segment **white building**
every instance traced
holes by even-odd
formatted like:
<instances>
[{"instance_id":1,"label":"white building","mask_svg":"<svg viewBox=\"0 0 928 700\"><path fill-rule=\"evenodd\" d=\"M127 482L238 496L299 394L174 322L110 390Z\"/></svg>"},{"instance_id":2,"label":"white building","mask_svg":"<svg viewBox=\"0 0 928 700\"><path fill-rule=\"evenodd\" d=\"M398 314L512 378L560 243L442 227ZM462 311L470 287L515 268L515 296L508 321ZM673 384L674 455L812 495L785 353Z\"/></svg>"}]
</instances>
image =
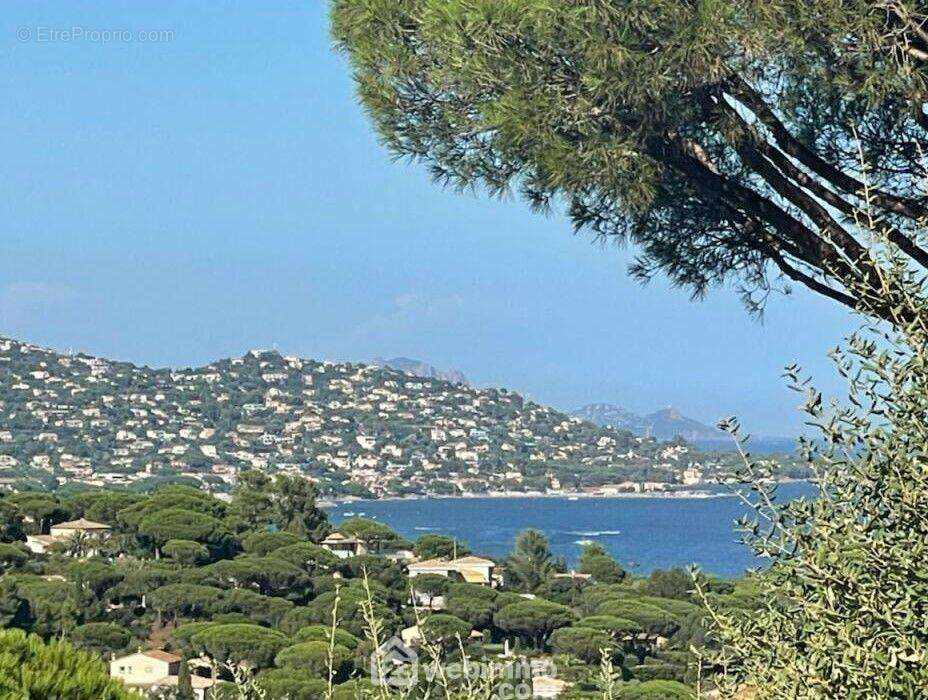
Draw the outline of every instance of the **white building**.
<instances>
[{"instance_id":1,"label":"white building","mask_svg":"<svg viewBox=\"0 0 928 700\"><path fill-rule=\"evenodd\" d=\"M128 687L144 692L157 692L178 686L181 657L163 650L149 650L113 659L110 664L110 676L121 681ZM205 700L208 691L215 683L213 679L191 674L190 679L194 694L197 700Z\"/></svg>"},{"instance_id":2,"label":"white building","mask_svg":"<svg viewBox=\"0 0 928 700\"><path fill-rule=\"evenodd\" d=\"M26 547L35 554L45 554L51 546L59 543L63 543L80 535L94 536L100 538L108 536L111 529L108 525L80 518L74 521L63 522L52 526L48 535L27 535ZM88 549L86 553L90 557L96 552L92 549Z\"/></svg>"}]
</instances>

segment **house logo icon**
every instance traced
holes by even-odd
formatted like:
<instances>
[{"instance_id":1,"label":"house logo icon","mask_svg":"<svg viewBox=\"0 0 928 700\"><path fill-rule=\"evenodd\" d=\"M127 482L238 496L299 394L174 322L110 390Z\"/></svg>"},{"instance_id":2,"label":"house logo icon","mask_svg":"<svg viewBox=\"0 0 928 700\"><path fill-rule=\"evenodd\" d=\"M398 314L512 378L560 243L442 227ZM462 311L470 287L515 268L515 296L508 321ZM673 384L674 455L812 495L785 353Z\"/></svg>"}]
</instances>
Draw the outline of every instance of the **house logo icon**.
<instances>
[{"instance_id":1,"label":"house logo icon","mask_svg":"<svg viewBox=\"0 0 928 700\"><path fill-rule=\"evenodd\" d=\"M414 686L417 680L418 670L418 654L403 643L401 639L394 636L375 650L370 656L370 673L372 681L377 685L398 688L410 688Z\"/></svg>"}]
</instances>

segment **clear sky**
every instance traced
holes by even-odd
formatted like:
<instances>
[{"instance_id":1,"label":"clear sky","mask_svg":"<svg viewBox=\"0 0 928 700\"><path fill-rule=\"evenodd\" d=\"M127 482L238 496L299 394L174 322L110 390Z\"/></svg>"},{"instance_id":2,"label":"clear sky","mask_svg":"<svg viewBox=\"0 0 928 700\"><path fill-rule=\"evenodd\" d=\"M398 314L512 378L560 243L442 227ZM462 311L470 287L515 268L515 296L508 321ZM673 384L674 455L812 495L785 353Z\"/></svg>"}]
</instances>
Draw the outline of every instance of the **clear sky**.
<instances>
[{"instance_id":1,"label":"clear sky","mask_svg":"<svg viewBox=\"0 0 928 700\"><path fill-rule=\"evenodd\" d=\"M190 366L264 346L315 358L363 360L400 354L460 369L476 384L505 386L562 409L602 400L645 413L671 404L704 422L735 413L757 434L786 434L802 425L796 398L779 379L783 365L798 360L831 392L841 389L824 355L855 324L844 312L800 290L789 298L772 298L764 325L749 318L731 290L717 290L702 304L661 282L642 288L624 274L630 251L595 246L560 217L538 218L519 202L458 195L433 185L421 167L390 162L356 104L345 62L330 49L325 2L5 2L0 23L2 96L0 103L0 252L0 335L152 365Z\"/></svg>"}]
</instances>

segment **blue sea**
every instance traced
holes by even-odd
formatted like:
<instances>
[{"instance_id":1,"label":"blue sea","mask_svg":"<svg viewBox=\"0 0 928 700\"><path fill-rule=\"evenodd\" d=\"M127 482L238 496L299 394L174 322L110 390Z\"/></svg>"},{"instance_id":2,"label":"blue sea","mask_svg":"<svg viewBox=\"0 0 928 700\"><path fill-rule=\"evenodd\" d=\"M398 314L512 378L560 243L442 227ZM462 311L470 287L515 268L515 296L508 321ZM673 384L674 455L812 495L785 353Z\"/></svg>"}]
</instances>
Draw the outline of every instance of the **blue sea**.
<instances>
[{"instance_id":1,"label":"blue sea","mask_svg":"<svg viewBox=\"0 0 928 700\"><path fill-rule=\"evenodd\" d=\"M455 498L379 501L360 501L335 505L328 511L334 523L352 515L363 515L387 524L403 536L413 540L425 533L436 533L455 537L476 553L500 559L510 552L517 533L528 528L538 529L546 535L556 556L564 558L569 566L575 563L584 542L598 541L627 569L640 575L654 570L697 564L705 571L727 577L740 575L749 568L763 566L765 561L755 558L740 541L733 523L748 511L743 503L724 488L719 495L709 498L596 498L584 497L574 500L563 497ZM780 486L780 497L785 499L814 494L813 486L803 483L791 483Z\"/></svg>"}]
</instances>

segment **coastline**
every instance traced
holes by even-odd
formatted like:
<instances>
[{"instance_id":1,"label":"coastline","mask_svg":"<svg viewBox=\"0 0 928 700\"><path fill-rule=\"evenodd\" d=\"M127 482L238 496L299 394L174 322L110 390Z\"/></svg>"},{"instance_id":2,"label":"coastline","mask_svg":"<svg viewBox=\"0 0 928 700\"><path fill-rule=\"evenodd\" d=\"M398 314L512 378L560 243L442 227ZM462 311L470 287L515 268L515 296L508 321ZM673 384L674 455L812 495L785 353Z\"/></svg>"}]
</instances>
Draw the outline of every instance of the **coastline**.
<instances>
[{"instance_id":1,"label":"coastline","mask_svg":"<svg viewBox=\"0 0 928 700\"><path fill-rule=\"evenodd\" d=\"M404 496L395 496L371 499L351 496L345 497L319 499L318 506L325 508L348 504L386 502L462 500L494 499L492 500L538 498L576 500L603 499L697 499L730 498L735 497L734 493L726 492L701 491L690 491L652 492L647 493L627 492L611 494L593 494L582 492L478 492L456 495L428 494L416 494Z\"/></svg>"},{"instance_id":2,"label":"coastline","mask_svg":"<svg viewBox=\"0 0 928 700\"><path fill-rule=\"evenodd\" d=\"M539 498L577 500L590 499L657 499L661 500L686 499L698 500L737 497L732 489L724 489L726 484L709 484L719 490L702 489L641 492L624 492L604 494L572 491L545 492L533 491L507 491L475 492L464 494L447 495L443 494L412 494L404 496L394 496L375 498L366 498L351 496L328 498L320 498L317 503L321 508L331 508L346 504L387 502L494 499L532 499ZM809 482L809 479L793 478L785 478L776 480L776 484L785 484Z\"/></svg>"}]
</instances>

